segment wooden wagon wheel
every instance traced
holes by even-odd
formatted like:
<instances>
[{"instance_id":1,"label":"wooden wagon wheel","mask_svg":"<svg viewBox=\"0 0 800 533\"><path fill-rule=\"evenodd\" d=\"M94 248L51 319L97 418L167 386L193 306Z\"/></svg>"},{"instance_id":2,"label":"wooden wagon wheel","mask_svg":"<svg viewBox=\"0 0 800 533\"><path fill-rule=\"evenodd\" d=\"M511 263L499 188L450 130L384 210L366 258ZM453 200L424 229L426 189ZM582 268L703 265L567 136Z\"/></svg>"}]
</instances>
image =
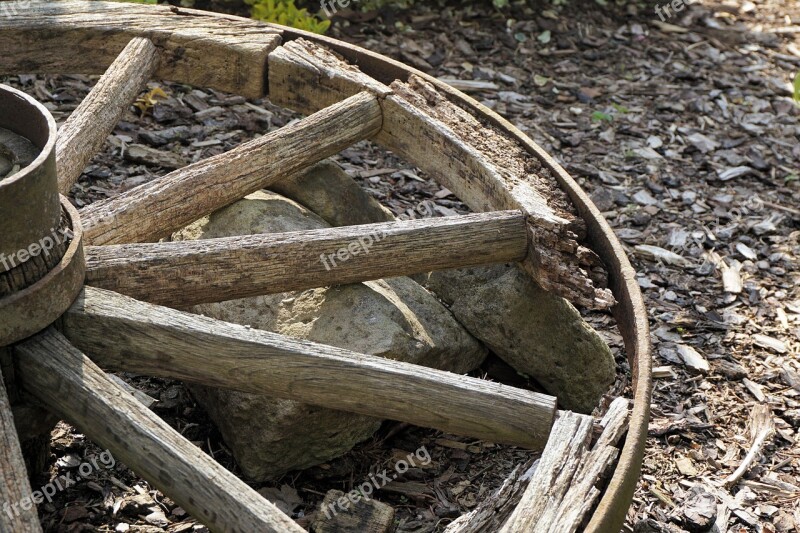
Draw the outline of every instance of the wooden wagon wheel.
<instances>
[{"instance_id":1,"label":"wooden wagon wheel","mask_svg":"<svg viewBox=\"0 0 800 533\"><path fill-rule=\"evenodd\" d=\"M34 142L42 153L28 168L0 182L0 253L16 257L60 228L74 231L49 263L32 261L0 270L0 346L9 345L15 365L3 368L30 394L64 419L71 421L215 531L301 531L295 523L129 396L97 366L276 396L535 449L545 446L556 412L556 398L498 384L253 330L172 309L205 302L497 262L519 261L541 286L585 307L612 307L625 341L634 379L634 404L629 430L616 468L587 528L592 531L618 531L631 500L643 453L650 397L650 367L646 313L629 263L605 220L566 172L529 139L493 112L429 76L386 58L334 40L286 28L192 10L98 2L62 1L8 3L12 16L0 16L0 73L106 73L58 132L42 106L7 87L0 98L0 126L13 130ZM400 155L438 179L478 214L310 231L187 242L155 242L194 220L306 168L362 139L370 139ZM151 76L273 101L309 116L295 123L77 212L55 190L66 193ZM29 492L5 392L0 389L0 497L9 502ZM385 236L370 251L328 271L317 258L374 231ZM0 518L0 525L14 531L39 531L35 510ZM588 243L609 270L609 293L600 263ZM548 174L560 189L534 177ZM525 164L509 169L505 158Z\"/></svg>"}]
</instances>

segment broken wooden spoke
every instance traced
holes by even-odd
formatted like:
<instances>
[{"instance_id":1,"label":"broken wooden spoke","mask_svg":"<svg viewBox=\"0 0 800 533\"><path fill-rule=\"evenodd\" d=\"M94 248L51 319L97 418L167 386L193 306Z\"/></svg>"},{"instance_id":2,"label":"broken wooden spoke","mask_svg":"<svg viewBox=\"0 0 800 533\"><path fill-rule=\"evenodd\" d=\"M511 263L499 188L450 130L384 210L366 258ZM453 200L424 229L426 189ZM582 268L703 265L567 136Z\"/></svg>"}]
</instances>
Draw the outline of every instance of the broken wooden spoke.
<instances>
[{"instance_id":1,"label":"broken wooden spoke","mask_svg":"<svg viewBox=\"0 0 800 533\"><path fill-rule=\"evenodd\" d=\"M159 61L158 48L147 38L133 38L59 130L57 146L57 162L59 186L60 193L67 194L90 160L100 149L126 109L133 103L136 97L156 71Z\"/></svg>"},{"instance_id":2,"label":"broken wooden spoke","mask_svg":"<svg viewBox=\"0 0 800 533\"><path fill-rule=\"evenodd\" d=\"M526 219L518 210L343 227L337 228L192 241L87 247L87 282L91 285L112 290L149 302L178 307L272 293L283 292L454 268L523 260L527 252Z\"/></svg>"},{"instance_id":3,"label":"broken wooden spoke","mask_svg":"<svg viewBox=\"0 0 800 533\"><path fill-rule=\"evenodd\" d=\"M519 503L511 516L500 531L504 533L515 533L523 531L556 531L570 533L578 531L589 515L601 493L601 481L608 473L620 452L616 446L627 429L629 413L629 400L617 397L600 423L604 431L591 448L594 418L566 411L559 413L544 451L533 475Z\"/></svg>"},{"instance_id":4,"label":"broken wooden spoke","mask_svg":"<svg viewBox=\"0 0 800 533\"><path fill-rule=\"evenodd\" d=\"M403 421L452 433L536 449L544 445L554 417L556 401L553 397L478 379L292 338L141 302L109 291L87 287L63 319L65 333L78 347L91 355L100 365L111 369L172 378L208 386L277 396L340 410Z\"/></svg>"},{"instance_id":5,"label":"broken wooden spoke","mask_svg":"<svg viewBox=\"0 0 800 533\"><path fill-rule=\"evenodd\" d=\"M214 531L300 532L305 531L269 502L182 436L113 381L57 331L51 328L15 347L22 385L31 394L53 411L77 426L94 441L109 449L117 460L123 462L148 480Z\"/></svg>"},{"instance_id":6,"label":"broken wooden spoke","mask_svg":"<svg viewBox=\"0 0 800 533\"><path fill-rule=\"evenodd\" d=\"M81 211L87 244L95 245L154 241L200 218L282 178L291 176L361 140L377 133L382 122L380 105L375 97L367 93L360 93L299 121L244 144L230 151L190 165L111 199L90 205Z\"/></svg>"}]
</instances>

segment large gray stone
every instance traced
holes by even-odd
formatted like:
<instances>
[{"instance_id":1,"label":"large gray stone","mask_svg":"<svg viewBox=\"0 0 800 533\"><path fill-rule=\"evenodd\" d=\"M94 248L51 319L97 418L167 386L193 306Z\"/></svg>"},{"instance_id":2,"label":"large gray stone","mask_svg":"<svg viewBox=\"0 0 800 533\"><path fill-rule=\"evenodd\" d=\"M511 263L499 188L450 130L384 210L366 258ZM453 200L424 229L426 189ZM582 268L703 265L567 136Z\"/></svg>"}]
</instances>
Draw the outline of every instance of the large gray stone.
<instances>
[{"instance_id":1,"label":"large gray stone","mask_svg":"<svg viewBox=\"0 0 800 533\"><path fill-rule=\"evenodd\" d=\"M417 283L407 278L394 279L265 296L197 306L194 311L223 320L369 354L382 356L464 374L479 366L488 352L453 317L439 301ZM252 480L265 480L295 469L305 468L331 459L348 451L357 443L370 437L380 426L381 420L290 401L232 391L193 387L195 395L217 425L245 475ZM258 233L293 231L328 227L327 223L303 207L274 193L258 192L177 232L174 239L199 239Z\"/></svg>"},{"instance_id":2,"label":"large gray stone","mask_svg":"<svg viewBox=\"0 0 800 533\"><path fill-rule=\"evenodd\" d=\"M444 300L459 322L516 370L535 379L551 394L557 396L561 407L585 413L591 412L614 381L616 368L613 356L606 343L569 302L540 288L516 265L498 265L491 267L445 271L413 277ZM298 201L334 225L350 225L393 220L393 216L341 170L328 164L315 170L315 177L299 183L285 183L282 194ZM331 203L325 197L336 198L346 194L354 208L341 209L331 216Z\"/></svg>"},{"instance_id":3,"label":"large gray stone","mask_svg":"<svg viewBox=\"0 0 800 533\"><path fill-rule=\"evenodd\" d=\"M394 217L389 210L385 208L368 194L335 163L329 160L325 160L297 177L281 180L271 186L270 190L309 208L332 226L369 224L377 221L390 220ZM328 187L332 182L334 187Z\"/></svg>"},{"instance_id":4,"label":"large gray stone","mask_svg":"<svg viewBox=\"0 0 800 533\"><path fill-rule=\"evenodd\" d=\"M613 355L605 342L582 318L576 308L564 299L547 292L536 285L523 270L515 266L498 265L496 266L432 272L423 283L445 302L461 324L500 357L519 372L532 377L546 390L557 397L560 407L589 414L597 405L599 400L614 382L616 369Z\"/></svg>"}]
</instances>

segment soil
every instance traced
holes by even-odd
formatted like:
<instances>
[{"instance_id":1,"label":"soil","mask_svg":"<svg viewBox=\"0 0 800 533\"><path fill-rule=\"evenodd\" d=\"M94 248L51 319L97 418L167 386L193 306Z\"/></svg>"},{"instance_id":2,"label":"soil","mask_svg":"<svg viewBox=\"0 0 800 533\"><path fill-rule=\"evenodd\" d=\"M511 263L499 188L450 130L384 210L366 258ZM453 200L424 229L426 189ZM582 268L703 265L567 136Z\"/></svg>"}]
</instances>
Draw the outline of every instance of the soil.
<instances>
[{"instance_id":1,"label":"soil","mask_svg":"<svg viewBox=\"0 0 800 533\"><path fill-rule=\"evenodd\" d=\"M366 13L340 10L328 34L397 59L452 83L513 122L555 157L575 177L605 215L632 258L648 308L655 361L653 409L643 472L627 520L627 531L701 531L697 516L703 505L714 510L716 531L795 531L800 524L798 431L800 416L800 108L791 100L791 81L800 69L800 4L775 0L696 1L662 23L652 4L615 7L575 0L495 10L483 3L389 9ZM377 498L396 507L399 532L441 531L454 517L471 509L500 484L516 465L533 459L532 453L387 421L376 436L341 459L255 487L282 504L304 526L329 488L346 491L424 445L431 454L431 466L413 469ZM297 117L268 103L159 81L132 107L69 195L77 207L120 193L170 171L158 162L129 156L129 145L144 144L187 163L220 153ZM39 508L45 531L204 531L184 510L120 464L95 471ZM421 172L365 141L341 153L335 160L396 214L412 214L421 200L433 200L438 217L468 212L464 205ZM180 383L138 376L122 377L157 400L152 408L171 425L236 474L238 469L215 428ZM20 75L1 79L39 98L61 123L89 91L96 77ZM35 476L34 487L43 486L101 452L76 429L62 423L52 433L49 469ZM627 369L613 321L603 313L586 316L608 340L618 359L621 378L604 403L627 389ZM769 430L765 444L740 480L725 484L753 444L759 406L768 407ZM475 375L535 389L494 357Z\"/></svg>"}]
</instances>

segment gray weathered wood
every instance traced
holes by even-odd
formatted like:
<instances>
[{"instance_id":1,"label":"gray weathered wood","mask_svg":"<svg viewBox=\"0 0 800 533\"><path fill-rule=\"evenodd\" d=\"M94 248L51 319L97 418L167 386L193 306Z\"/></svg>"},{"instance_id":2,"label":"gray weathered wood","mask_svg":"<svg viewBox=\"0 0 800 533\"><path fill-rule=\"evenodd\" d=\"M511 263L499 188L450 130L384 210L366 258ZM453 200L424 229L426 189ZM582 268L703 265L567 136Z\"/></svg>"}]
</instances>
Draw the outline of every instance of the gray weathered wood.
<instances>
[{"instance_id":1,"label":"gray weathered wood","mask_svg":"<svg viewBox=\"0 0 800 533\"><path fill-rule=\"evenodd\" d=\"M593 308L605 308L615 303L610 291L596 287L606 283L606 274L598 258L592 251L578 243L585 230L566 194L539 161L518 143L508 138L447 99L432 86L420 78L412 76L408 83L396 82L389 87L374 80L321 46L299 38L276 48L269 56L270 99L276 103L304 113L309 113L361 91L369 91L381 99L384 115L383 126L374 140L409 160L449 189L474 211L521 210L528 216L530 240L529 257L521 263L541 286L578 304Z\"/></svg>"},{"instance_id":2,"label":"gray weathered wood","mask_svg":"<svg viewBox=\"0 0 800 533\"><path fill-rule=\"evenodd\" d=\"M32 492L28 479L28 474L25 468L21 449L2 375L0 373L0 532L19 532L32 533L41 532L36 506L31 499Z\"/></svg>"},{"instance_id":3,"label":"gray weathered wood","mask_svg":"<svg viewBox=\"0 0 800 533\"><path fill-rule=\"evenodd\" d=\"M573 413L568 411L560 412L536 470L518 505L511 516L501 529L501 533L515 533L523 531L532 531L546 533L571 533L579 530L584 524L601 493L598 487L619 453L617 445L627 427L629 411L629 400L617 397L600 423L603 431L594 446L590 447L593 425L592 417Z\"/></svg>"},{"instance_id":4,"label":"gray weathered wood","mask_svg":"<svg viewBox=\"0 0 800 533\"><path fill-rule=\"evenodd\" d=\"M90 285L116 291L145 301L176 307L188 307L194 304L363 281L446 269L522 260L527 254L526 220L521 212L512 211L352 226L338 228L191 241L87 247L87 281Z\"/></svg>"},{"instance_id":5,"label":"gray weathered wood","mask_svg":"<svg viewBox=\"0 0 800 533\"><path fill-rule=\"evenodd\" d=\"M265 532L300 532L304 530L256 492L183 437L114 382L55 329L49 329L15 346L22 386L32 395L82 430L94 441L109 449L117 460L123 462L148 480L214 531Z\"/></svg>"},{"instance_id":6,"label":"gray weathered wood","mask_svg":"<svg viewBox=\"0 0 800 533\"><path fill-rule=\"evenodd\" d=\"M284 397L311 404L383 418L388 418L496 442L541 449L547 439L555 412L555 398L487 381L374 356L365 355L141 302L106 290L87 287L62 319L65 333L71 341L108 369L172 378L209 386Z\"/></svg>"},{"instance_id":7,"label":"gray weathered wood","mask_svg":"<svg viewBox=\"0 0 800 533\"><path fill-rule=\"evenodd\" d=\"M305 39L298 39L284 43L269 54L269 88L270 100L279 105L290 108L305 114L310 114L362 91L368 91L383 99L393 92L385 85L364 74L356 67L351 65L329 50Z\"/></svg>"},{"instance_id":8,"label":"gray weathered wood","mask_svg":"<svg viewBox=\"0 0 800 533\"><path fill-rule=\"evenodd\" d=\"M551 505L557 507L564 495L574 474L580 468L580 462L591 438L593 421L592 417L566 411L559 414L535 473L514 512L501 530L501 533L513 533L532 531L547 533L548 529L539 529L539 520Z\"/></svg>"},{"instance_id":9,"label":"gray weathered wood","mask_svg":"<svg viewBox=\"0 0 800 533\"><path fill-rule=\"evenodd\" d=\"M2 12L9 16L0 16L0 74L32 73L65 73L102 74L133 37L147 37L165 53L155 77L235 93L251 98L259 98L265 95L267 54L281 42L279 31L254 21L170 6L132 5L128 3L92 1L18 1L2 3Z\"/></svg>"},{"instance_id":10,"label":"gray weathered wood","mask_svg":"<svg viewBox=\"0 0 800 533\"><path fill-rule=\"evenodd\" d=\"M95 245L153 241L166 236L192 222L280 179L293 175L359 141L376 133L381 125L381 109L375 97L367 93L360 93L293 124L269 133L222 154L200 161L130 190L116 197L89 205L81 211L87 244Z\"/></svg>"},{"instance_id":11,"label":"gray weathered wood","mask_svg":"<svg viewBox=\"0 0 800 533\"><path fill-rule=\"evenodd\" d=\"M67 194L90 160L100 149L126 109L130 106L140 91L146 86L146 82L154 75L159 63L159 51L150 40L145 38L134 38L125 48L59 130L56 155L60 193Z\"/></svg>"}]
</instances>

